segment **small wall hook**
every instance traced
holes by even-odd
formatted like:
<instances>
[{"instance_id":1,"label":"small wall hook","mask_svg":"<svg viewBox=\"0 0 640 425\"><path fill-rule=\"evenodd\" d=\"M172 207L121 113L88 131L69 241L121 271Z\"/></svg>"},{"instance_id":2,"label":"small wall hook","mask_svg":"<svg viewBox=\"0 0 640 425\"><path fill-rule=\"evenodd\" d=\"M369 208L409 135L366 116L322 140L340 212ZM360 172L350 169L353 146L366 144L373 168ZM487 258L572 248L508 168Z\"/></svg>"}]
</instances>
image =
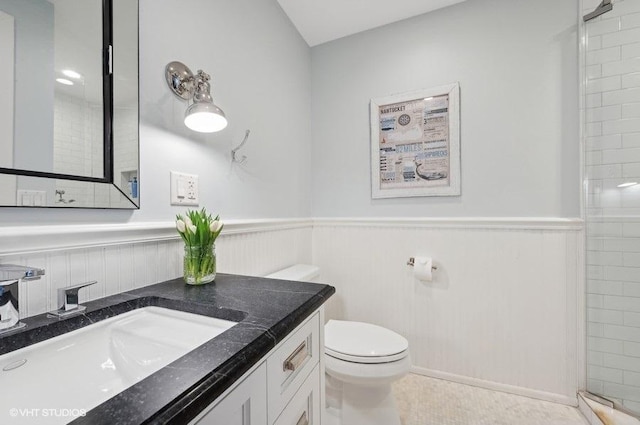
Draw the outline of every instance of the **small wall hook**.
<instances>
[{"instance_id":1,"label":"small wall hook","mask_svg":"<svg viewBox=\"0 0 640 425\"><path fill-rule=\"evenodd\" d=\"M231 150L232 160L233 161L231 162L243 164L247 159L248 158L244 155L240 158L239 159L236 155L237 151L242 148L245 143L246 143L250 133L250 129L246 129L245 136L242 142L235 148Z\"/></svg>"}]
</instances>

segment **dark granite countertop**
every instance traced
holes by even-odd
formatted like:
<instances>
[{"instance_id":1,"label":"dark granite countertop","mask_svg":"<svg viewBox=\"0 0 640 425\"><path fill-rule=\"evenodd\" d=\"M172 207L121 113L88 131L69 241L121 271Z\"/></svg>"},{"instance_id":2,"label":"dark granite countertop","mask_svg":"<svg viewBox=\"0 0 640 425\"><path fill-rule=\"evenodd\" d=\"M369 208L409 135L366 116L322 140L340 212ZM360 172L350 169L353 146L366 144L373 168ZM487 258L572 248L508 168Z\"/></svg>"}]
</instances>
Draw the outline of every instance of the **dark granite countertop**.
<instances>
[{"instance_id":1,"label":"dark granite countertop","mask_svg":"<svg viewBox=\"0 0 640 425\"><path fill-rule=\"evenodd\" d=\"M117 395L87 412L86 416L77 418L73 424L183 424L194 418L199 412L210 404L330 297L336 290L327 285L224 274L218 274L214 282L200 286L186 285L181 278L85 303L87 309L83 314L63 320L53 319L40 315L23 320L28 326L24 331L0 338L0 355L137 308L148 306L160 306L239 322L238 324Z\"/></svg>"}]
</instances>

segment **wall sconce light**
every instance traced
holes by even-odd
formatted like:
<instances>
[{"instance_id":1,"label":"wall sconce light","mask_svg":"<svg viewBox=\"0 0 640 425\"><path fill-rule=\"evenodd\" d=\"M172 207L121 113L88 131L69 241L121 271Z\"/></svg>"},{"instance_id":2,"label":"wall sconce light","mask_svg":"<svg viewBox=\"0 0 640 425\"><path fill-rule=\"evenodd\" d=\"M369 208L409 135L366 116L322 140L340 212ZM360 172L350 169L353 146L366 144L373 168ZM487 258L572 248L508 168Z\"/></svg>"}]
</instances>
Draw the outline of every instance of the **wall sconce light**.
<instances>
[{"instance_id":1,"label":"wall sconce light","mask_svg":"<svg viewBox=\"0 0 640 425\"><path fill-rule=\"evenodd\" d=\"M208 133L220 131L226 127L228 122L223 111L217 106L213 102L210 92L209 75L200 69L195 76L188 67L180 62L175 61L169 63L166 67L165 71L166 81L173 93L182 99L187 100L193 99L193 103L186 109L184 121L185 125L192 130L199 132Z\"/></svg>"}]
</instances>

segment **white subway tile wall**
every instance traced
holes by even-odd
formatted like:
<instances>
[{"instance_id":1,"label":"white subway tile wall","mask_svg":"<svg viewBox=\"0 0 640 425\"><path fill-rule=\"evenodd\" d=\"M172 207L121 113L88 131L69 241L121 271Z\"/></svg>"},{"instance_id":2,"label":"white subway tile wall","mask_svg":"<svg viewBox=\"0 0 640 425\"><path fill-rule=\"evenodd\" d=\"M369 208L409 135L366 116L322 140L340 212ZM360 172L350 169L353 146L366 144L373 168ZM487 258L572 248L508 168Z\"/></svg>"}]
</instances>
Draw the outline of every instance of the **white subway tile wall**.
<instances>
[{"instance_id":1,"label":"white subway tile wall","mask_svg":"<svg viewBox=\"0 0 640 425\"><path fill-rule=\"evenodd\" d=\"M138 160L139 153L138 150L138 110L134 107L129 108L123 107L114 109L114 181L120 184L122 188L127 188L126 182L135 175L139 185ZM109 196L108 191L104 195Z\"/></svg>"},{"instance_id":2,"label":"white subway tile wall","mask_svg":"<svg viewBox=\"0 0 640 425\"><path fill-rule=\"evenodd\" d=\"M587 384L588 390L615 400L631 410L640 413L640 220L640 186L618 188L619 183L640 182L640 0L617 0L613 10L586 24L586 35L584 104L587 193L587 330ZM594 9L600 0L583 0L585 14Z\"/></svg>"},{"instance_id":3,"label":"white subway tile wall","mask_svg":"<svg viewBox=\"0 0 640 425\"><path fill-rule=\"evenodd\" d=\"M58 173L97 177L103 177L103 109L77 97L56 93L55 99L54 128L54 156L53 171ZM137 108L118 107L114 109L113 131L114 135L114 181L126 189L129 176L138 175L138 113ZM57 179L55 189L64 191L63 199L67 201L73 200L72 204L63 204L75 207L89 207L93 205L115 205L129 206L129 202L121 198L118 192L103 185L87 185L81 182Z\"/></svg>"},{"instance_id":4,"label":"white subway tile wall","mask_svg":"<svg viewBox=\"0 0 640 425\"><path fill-rule=\"evenodd\" d=\"M13 263L45 268L45 277L35 281L21 282L19 304L22 319L57 309L57 289L92 280L99 282L80 291L79 295L81 303L182 276L184 244L177 236L175 240L114 245L13 255L2 255L0 263ZM216 244L218 272L262 276L297 263L311 263L311 225L305 227L277 230L249 231L220 236Z\"/></svg>"},{"instance_id":5,"label":"white subway tile wall","mask_svg":"<svg viewBox=\"0 0 640 425\"><path fill-rule=\"evenodd\" d=\"M101 107L89 103L84 99L56 92L54 107L54 152L53 171L57 173L97 177L104 176L102 156L103 120ZM87 186L74 181L56 180L56 190L64 190L63 199L67 201L73 200L73 206L89 206L93 195ZM56 201L59 196L55 196Z\"/></svg>"}]
</instances>

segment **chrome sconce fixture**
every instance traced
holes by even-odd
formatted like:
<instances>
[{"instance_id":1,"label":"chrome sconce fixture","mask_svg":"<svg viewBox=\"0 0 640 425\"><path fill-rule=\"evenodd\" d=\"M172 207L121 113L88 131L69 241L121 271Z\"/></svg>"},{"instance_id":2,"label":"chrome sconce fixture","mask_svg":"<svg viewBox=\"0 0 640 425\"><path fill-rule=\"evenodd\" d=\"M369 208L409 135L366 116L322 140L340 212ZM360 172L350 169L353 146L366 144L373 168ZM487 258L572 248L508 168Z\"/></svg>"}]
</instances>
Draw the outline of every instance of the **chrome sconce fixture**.
<instances>
[{"instance_id":1,"label":"chrome sconce fixture","mask_svg":"<svg viewBox=\"0 0 640 425\"><path fill-rule=\"evenodd\" d=\"M180 62L175 61L170 63L166 66L165 73L167 83L174 94L180 98L188 101L192 99L193 103L188 107L185 113L184 123L188 128L197 132L210 133L219 131L225 128L228 122L224 113L219 107L214 104L210 92L210 76L201 69L194 75L188 67Z\"/></svg>"}]
</instances>

